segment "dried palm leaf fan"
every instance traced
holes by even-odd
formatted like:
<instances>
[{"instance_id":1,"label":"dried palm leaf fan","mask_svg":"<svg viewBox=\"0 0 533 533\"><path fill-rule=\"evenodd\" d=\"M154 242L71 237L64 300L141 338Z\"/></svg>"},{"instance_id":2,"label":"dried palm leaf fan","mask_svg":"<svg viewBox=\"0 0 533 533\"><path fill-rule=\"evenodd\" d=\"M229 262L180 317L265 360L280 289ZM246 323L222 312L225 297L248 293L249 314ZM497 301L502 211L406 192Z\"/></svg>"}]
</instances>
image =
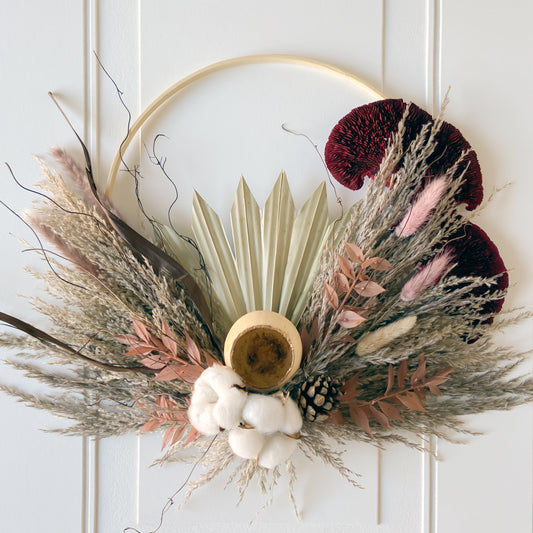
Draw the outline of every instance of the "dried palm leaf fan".
<instances>
[{"instance_id":1,"label":"dried palm leaf fan","mask_svg":"<svg viewBox=\"0 0 533 533\"><path fill-rule=\"evenodd\" d=\"M385 100L369 87L367 91L379 101L352 110L333 129L326 147L326 162L335 180L355 190L368 178L365 197L346 210L343 218L330 221L324 184L296 211L285 175L281 174L261 211L244 180L240 182L231 212L234 249L230 247L220 218L197 193L193 199L192 240L186 241L162 223L153 243L130 228L99 195L93 179L89 154L85 147L86 172L59 148L54 151L67 180L77 184L75 195L58 174L43 165L48 193L54 199L35 205L28 221L67 261L48 258L55 270L41 276L59 303L36 302L39 310L51 318L55 329L49 334L2 312L0 318L29 335L3 334L2 345L19 347L20 355L11 365L61 391L55 398L35 397L15 388L1 387L31 404L74 420L64 433L103 436L164 428L163 448L169 446L163 460L176 458L184 446L198 445L208 470L190 491L229 467L235 469L231 478L244 490L255 475L262 486L277 479L279 469L285 464L294 481L295 473L290 457L297 448L330 464L353 484L358 484L328 440L382 443L393 441L416 445L416 439L406 440L406 432L449 438L463 429L461 415L492 409L506 409L532 399L533 382L510 375L522 356L510 348L493 345L490 334L507 322L493 320L500 310L508 282L506 269L493 242L457 207L464 202L471 211L482 199L481 175L475 154L456 128L401 100ZM252 63L279 62L307 66L342 76L362 88L367 86L349 73L311 59L272 55L236 58L214 64L181 80L156 99L134 123L111 166L105 195L110 199L123 154L140 128L186 86L221 69ZM69 365L70 374L59 374L56 366L35 365L39 356Z\"/></svg>"}]
</instances>

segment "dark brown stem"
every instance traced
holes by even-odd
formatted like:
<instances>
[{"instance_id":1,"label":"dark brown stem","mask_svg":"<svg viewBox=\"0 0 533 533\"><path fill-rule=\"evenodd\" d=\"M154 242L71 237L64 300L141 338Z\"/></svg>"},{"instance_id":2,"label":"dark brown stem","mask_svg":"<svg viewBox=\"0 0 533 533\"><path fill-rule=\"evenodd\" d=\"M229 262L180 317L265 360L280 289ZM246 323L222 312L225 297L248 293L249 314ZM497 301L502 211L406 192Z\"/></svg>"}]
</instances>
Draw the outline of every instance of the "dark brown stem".
<instances>
[{"instance_id":1,"label":"dark brown stem","mask_svg":"<svg viewBox=\"0 0 533 533\"><path fill-rule=\"evenodd\" d=\"M17 318L0 311L0 321L4 322L40 341L46 344L52 344L64 350L79 359L94 366L107 370L115 372L133 372L147 374L153 374L152 370L142 367L125 367L108 364L91 358L82 354L64 342L33 326Z\"/></svg>"}]
</instances>

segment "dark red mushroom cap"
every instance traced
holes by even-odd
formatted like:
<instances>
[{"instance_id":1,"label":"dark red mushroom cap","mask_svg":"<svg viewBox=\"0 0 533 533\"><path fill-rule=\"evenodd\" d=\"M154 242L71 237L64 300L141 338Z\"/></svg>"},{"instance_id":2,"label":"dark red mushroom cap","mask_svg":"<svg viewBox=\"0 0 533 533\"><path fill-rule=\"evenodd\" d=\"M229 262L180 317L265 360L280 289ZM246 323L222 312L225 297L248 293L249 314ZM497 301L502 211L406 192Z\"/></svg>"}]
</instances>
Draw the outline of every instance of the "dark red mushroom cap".
<instances>
[{"instance_id":1,"label":"dark red mushroom cap","mask_svg":"<svg viewBox=\"0 0 533 533\"><path fill-rule=\"evenodd\" d=\"M352 190L361 188L366 177L373 177L379 168L390 138L396 132L407 105L402 99L388 99L371 103L354 109L339 121L330 134L325 150L325 158L328 169L336 180ZM481 203L483 196L481 170L475 153L456 127L444 122L437 135L436 149L430 157L428 174L426 180L443 173L457 161L463 151L471 150L459 165L454 177L460 178L464 171L464 184L455 196L457 203L465 203L468 210L472 210ZM410 104L403 140L404 150L413 141L423 125L433 122L433 117L414 104Z\"/></svg>"},{"instance_id":2,"label":"dark red mushroom cap","mask_svg":"<svg viewBox=\"0 0 533 533\"><path fill-rule=\"evenodd\" d=\"M458 277L477 276L485 278L497 277L494 284L490 286L483 286L475 289L474 294L478 295L494 293L498 291L505 291L509 284L509 279L505 265L496 246L481 228L471 223L467 223L451 240L450 247L453 251L456 264L448 275L453 275ZM504 297L487 302L484 306L484 310L490 317L488 322L492 322L492 317L500 311L504 302Z\"/></svg>"}]
</instances>

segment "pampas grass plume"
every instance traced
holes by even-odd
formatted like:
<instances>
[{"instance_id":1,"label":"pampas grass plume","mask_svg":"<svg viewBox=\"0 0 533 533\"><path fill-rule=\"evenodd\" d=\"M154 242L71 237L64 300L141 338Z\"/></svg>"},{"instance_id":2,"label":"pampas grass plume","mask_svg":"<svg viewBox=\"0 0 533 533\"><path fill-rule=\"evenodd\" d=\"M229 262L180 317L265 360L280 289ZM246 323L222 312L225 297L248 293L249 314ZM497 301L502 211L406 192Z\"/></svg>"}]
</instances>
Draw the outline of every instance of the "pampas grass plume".
<instances>
[{"instance_id":1,"label":"pampas grass plume","mask_svg":"<svg viewBox=\"0 0 533 533\"><path fill-rule=\"evenodd\" d=\"M407 302L412 301L419 297L426 289L434 284L439 280L449 267L452 260L452 253L447 250L434 258L429 262L405 284L401 291L400 300Z\"/></svg>"},{"instance_id":2,"label":"pampas grass plume","mask_svg":"<svg viewBox=\"0 0 533 533\"><path fill-rule=\"evenodd\" d=\"M408 237L415 233L422 224L427 221L431 212L436 206L442 196L448 185L448 181L446 177L439 177L428 183L419 195L395 230L397 237Z\"/></svg>"},{"instance_id":3,"label":"pampas grass plume","mask_svg":"<svg viewBox=\"0 0 533 533\"><path fill-rule=\"evenodd\" d=\"M356 353L361 356L367 355L376 351L382 348L397 338L402 336L409 332L416 323L417 319L416 315L409 315L369 333L362 337L361 341L357 344Z\"/></svg>"}]
</instances>

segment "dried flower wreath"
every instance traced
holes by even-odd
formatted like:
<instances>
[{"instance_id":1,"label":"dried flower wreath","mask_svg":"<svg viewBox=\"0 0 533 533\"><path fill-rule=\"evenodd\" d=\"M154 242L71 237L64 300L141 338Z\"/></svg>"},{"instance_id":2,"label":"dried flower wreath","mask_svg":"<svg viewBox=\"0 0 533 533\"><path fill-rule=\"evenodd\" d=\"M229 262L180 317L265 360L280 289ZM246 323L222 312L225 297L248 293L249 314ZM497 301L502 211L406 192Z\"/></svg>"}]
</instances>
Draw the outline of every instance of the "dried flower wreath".
<instances>
[{"instance_id":1,"label":"dried flower wreath","mask_svg":"<svg viewBox=\"0 0 533 533\"><path fill-rule=\"evenodd\" d=\"M418 446L406 433L452 439L455 432L468 432L460 416L492 409L507 409L533 399L533 379L511 374L523 355L492 343L491 334L514 319L493 321L500 311L508 284L507 271L494 243L459 207L475 210L483 198L480 168L474 151L455 127L411 104L389 98L354 109L333 128L325 149L325 162L334 179L353 190L366 185L366 195L333 223L329 218L324 184L319 187L299 210L295 209L285 174L281 174L261 211L244 180L239 185L231 212L233 250L230 246L220 218L197 193L192 203L192 237L185 237L159 222L149 240L127 226L95 184L89 154L82 142L86 166L84 170L60 148L52 149L66 180L43 164L45 191L27 218L27 222L58 254L39 248L51 269L39 274L57 303L37 301L35 306L54 323L51 334L2 312L0 320L27 334L2 334L0 344L21 352L8 364L62 392L52 397L35 397L12 387L0 388L35 407L45 409L75 421L64 433L100 437L164 429L162 462L175 460L185 446L198 446L206 471L197 481L188 483L188 494L226 468L234 468L231 478L240 488L241 498L254 476L262 487L272 487L284 464L291 475L291 493L296 474L290 458L297 448L309 458L319 457L356 486L356 478L328 442L366 441L378 446L393 441ZM34 363L37 357L68 365L68 374Z\"/></svg>"}]
</instances>

